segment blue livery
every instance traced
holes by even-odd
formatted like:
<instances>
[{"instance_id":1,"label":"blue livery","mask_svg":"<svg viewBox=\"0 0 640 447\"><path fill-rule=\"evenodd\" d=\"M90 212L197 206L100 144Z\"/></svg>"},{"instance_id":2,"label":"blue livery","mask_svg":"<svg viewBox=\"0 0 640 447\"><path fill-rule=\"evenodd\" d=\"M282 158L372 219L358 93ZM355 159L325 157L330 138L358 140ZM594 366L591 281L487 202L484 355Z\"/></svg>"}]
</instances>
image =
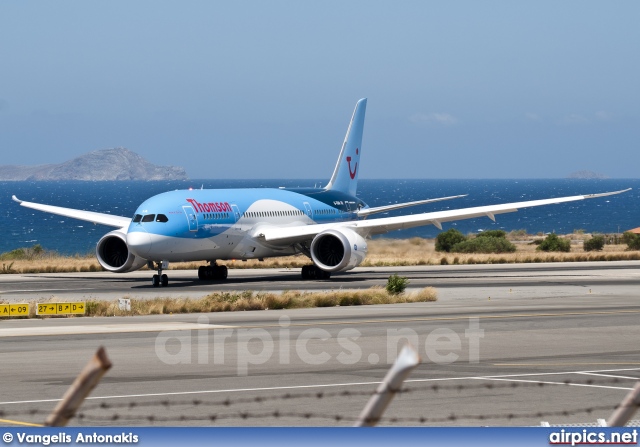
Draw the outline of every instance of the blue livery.
<instances>
[{"instance_id":1,"label":"blue livery","mask_svg":"<svg viewBox=\"0 0 640 447\"><path fill-rule=\"evenodd\" d=\"M329 279L332 273L351 270L361 264L366 257L368 236L395 230L432 224L442 230L442 223L485 216L495 220L498 214L516 211L520 208L546 205L607 196L627 191L621 191L502 204L371 219L371 215L418 205L463 197L454 196L372 207L357 198L357 182L361 167L362 141L367 100L362 99L357 102L333 173L326 187L319 189L247 189L181 190L162 193L146 200L138 208L132 218L28 202L12 197L20 205L41 211L110 226L117 228L101 238L96 246L96 256L103 268L114 273L130 272L147 265L158 272L152 276L152 286L168 286L168 276L163 272L170 262L207 261L197 272L200 280L225 280L228 274L226 266L217 264L218 260L242 260L303 254L313 262L302 268L302 278L307 279Z\"/></svg>"}]
</instances>

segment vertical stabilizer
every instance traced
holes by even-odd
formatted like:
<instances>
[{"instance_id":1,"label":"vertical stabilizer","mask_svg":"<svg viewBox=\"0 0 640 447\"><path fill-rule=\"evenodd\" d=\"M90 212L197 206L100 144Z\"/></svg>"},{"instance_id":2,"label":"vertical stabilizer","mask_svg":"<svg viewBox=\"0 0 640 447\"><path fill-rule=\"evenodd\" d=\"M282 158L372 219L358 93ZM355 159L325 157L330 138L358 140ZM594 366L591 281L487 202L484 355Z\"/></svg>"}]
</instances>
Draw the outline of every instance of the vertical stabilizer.
<instances>
[{"instance_id":1,"label":"vertical stabilizer","mask_svg":"<svg viewBox=\"0 0 640 447\"><path fill-rule=\"evenodd\" d=\"M367 99L363 98L358 101L352 116L341 150L340 155L331 178L325 189L343 192L356 197L358 175L359 173L363 130Z\"/></svg>"}]
</instances>

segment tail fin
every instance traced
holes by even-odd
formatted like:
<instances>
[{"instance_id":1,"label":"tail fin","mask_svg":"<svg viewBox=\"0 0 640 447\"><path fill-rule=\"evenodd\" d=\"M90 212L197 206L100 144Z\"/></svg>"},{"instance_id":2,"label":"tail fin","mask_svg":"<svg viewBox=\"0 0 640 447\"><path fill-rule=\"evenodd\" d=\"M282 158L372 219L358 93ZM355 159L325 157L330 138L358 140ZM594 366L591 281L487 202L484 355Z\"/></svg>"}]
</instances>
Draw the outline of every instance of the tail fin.
<instances>
[{"instance_id":1,"label":"tail fin","mask_svg":"<svg viewBox=\"0 0 640 447\"><path fill-rule=\"evenodd\" d=\"M367 99L363 98L358 101L352 116L341 150L340 155L331 178L325 189L347 193L352 196L356 195L357 188L358 172L360 164L361 149L364 121L366 109Z\"/></svg>"}]
</instances>

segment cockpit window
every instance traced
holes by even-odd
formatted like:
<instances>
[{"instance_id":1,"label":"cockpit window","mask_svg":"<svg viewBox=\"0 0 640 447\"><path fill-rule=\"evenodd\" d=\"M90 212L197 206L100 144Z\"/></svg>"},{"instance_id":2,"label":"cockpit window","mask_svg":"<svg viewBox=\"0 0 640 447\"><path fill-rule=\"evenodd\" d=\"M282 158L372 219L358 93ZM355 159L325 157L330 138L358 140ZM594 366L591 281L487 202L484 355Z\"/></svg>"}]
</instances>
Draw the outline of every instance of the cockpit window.
<instances>
[{"instance_id":1,"label":"cockpit window","mask_svg":"<svg viewBox=\"0 0 640 447\"><path fill-rule=\"evenodd\" d=\"M156 218L156 222L160 222L165 223L163 222L168 222L168 217L166 215L162 214L158 214Z\"/></svg>"},{"instance_id":2,"label":"cockpit window","mask_svg":"<svg viewBox=\"0 0 640 447\"><path fill-rule=\"evenodd\" d=\"M135 214L134 219L133 217L133 222L136 223L140 222L142 218L142 215L138 214Z\"/></svg>"},{"instance_id":3,"label":"cockpit window","mask_svg":"<svg viewBox=\"0 0 640 447\"><path fill-rule=\"evenodd\" d=\"M142 218L142 222L153 222L155 219L155 214L148 214L150 215L146 215Z\"/></svg>"}]
</instances>

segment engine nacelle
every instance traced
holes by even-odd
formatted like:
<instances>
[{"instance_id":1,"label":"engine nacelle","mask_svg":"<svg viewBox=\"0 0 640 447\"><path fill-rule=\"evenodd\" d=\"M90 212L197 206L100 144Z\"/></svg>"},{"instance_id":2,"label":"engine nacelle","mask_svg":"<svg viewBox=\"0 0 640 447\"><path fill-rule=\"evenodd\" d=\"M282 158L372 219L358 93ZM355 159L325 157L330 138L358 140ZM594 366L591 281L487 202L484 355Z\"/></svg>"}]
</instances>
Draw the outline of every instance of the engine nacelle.
<instances>
[{"instance_id":1,"label":"engine nacelle","mask_svg":"<svg viewBox=\"0 0 640 447\"><path fill-rule=\"evenodd\" d=\"M310 249L312 260L319 268L328 272L337 272L349 270L354 268L361 264L365 258L367 251L367 244L364 238L355 232L349 229L331 229L319 233L313 240Z\"/></svg>"},{"instance_id":2,"label":"engine nacelle","mask_svg":"<svg viewBox=\"0 0 640 447\"><path fill-rule=\"evenodd\" d=\"M124 273L137 270L146 265L147 260L135 256L128 248L126 241L126 234L120 231L116 230L107 234L100 239L96 248L96 257L103 268L114 273Z\"/></svg>"}]
</instances>

